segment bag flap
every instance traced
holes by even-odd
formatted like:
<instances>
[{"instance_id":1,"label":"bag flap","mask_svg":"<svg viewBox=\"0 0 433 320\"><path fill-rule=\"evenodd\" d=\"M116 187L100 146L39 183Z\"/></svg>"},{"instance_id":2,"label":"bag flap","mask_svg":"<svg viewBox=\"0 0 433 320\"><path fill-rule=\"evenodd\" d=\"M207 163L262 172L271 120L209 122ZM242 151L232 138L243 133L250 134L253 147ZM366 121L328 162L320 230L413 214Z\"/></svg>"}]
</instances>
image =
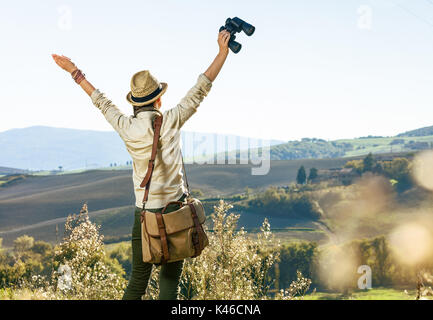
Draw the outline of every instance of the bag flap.
<instances>
[{"instance_id":1,"label":"bag flap","mask_svg":"<svg viewBox=\"0 0 433 320\"><path fill-rule=\"evenodd\" d=\"M167 236L168 235L188 229L194 226L194 222L192 218L190 206L186 205L180 209L176 211L168 213L162 215L166 229ZM147 211L145 215L146 219L145 220L148 234L153 237L158 237L160 236L155 213ZM206 219L203 206L198 199L193 199L192 203L195 207L198 218L200 224L204 223Z\"/></svg>"}]
</instances>

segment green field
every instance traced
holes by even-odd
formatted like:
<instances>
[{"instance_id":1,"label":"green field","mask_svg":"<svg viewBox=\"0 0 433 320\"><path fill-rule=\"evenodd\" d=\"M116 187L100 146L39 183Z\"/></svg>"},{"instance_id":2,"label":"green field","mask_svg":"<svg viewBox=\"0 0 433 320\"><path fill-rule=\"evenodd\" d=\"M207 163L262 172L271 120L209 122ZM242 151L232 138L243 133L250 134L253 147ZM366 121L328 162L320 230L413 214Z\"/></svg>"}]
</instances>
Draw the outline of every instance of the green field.
<instances>
[{"instance_id":1,"label":"green field","mask_svg":"<svg viewBox=\"0 0 433 320\"><path fill-rule=\"evenodd\" d=\"M345 156L349 157L358 156L364 155L370 153L376 154L381 153L392 153L416 151L409 148L405 148L403 144L399 144L391 146L390 144L393 140L398 139L402 139L405 143L409 143L411 141L418 142L422 142L433 143L433 136L409 137L386 137L380 138L352 139L348 139L336 140L337 143L351 143L354 147L354 151L346 151Z\"/></svg>"},{"instance_id":2,"label":"green field","mask_svg":"<svg viewBox=\"0 0 433 320\"><path fill-rule=\"evenodd\" d=\"M276 160L305 158L325 158L348 157L364 156L369 153L376 154L390 154L414 152L427 149L431 149L433 144L433 135L427 136L401 137L371 137L351 139L341 139L333 141L326 141L322 139L313 139L305 138L300 141L290 141L284 144L276 145L271 147L271 159ZM390 145L396 139L400 140L398 144Z\"/></svg>"},{"instance_id":3,"label":"green field","mask_svg":"<svg viewBox=\"0 0 433 320\"><path fill-rule=\"evenodd\" d=\"M304 297L305 300L415 300L416 291L412 289L405 292L405 289L391 288L374 288L367 290L361 290L346 294L344 294L333 292L316 292L312 294L309 294Z\"/></svg>"}]
</instances>

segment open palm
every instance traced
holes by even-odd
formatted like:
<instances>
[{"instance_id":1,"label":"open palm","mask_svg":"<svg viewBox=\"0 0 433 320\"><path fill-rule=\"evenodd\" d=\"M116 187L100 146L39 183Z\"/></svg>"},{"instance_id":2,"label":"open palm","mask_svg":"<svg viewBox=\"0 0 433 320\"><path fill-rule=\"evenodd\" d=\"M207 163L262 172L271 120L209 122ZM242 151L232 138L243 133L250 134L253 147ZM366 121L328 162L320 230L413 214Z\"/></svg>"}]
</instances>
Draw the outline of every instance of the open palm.
<instances>
[{"instance_id":1,"label":"open palm","mask_svg":"<svg viewBox=\"0 0 433 320\"><path fill-rule=\"evenodd\" d=\"M70 58L67 57L62 55L60 56L56 54L52 54L52 56L56 64L64 70L70 73L76 69L77 68Z\"/></svg>"}]
</instances>

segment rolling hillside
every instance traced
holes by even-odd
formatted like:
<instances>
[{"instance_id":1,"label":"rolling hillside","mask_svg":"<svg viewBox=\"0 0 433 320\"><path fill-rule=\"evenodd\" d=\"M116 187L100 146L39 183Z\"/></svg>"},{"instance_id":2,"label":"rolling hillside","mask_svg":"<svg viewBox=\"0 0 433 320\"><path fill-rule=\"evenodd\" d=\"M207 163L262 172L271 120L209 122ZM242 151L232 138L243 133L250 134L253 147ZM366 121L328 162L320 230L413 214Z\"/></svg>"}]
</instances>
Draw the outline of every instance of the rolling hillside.
<instances>
[{"instance_id":1,"label":"rolling hillside","mask_svg":"<svg viewBox=\"0 0 433 320\"><path fill-rule=\"evenodd\" d=\"M132 189L131 170L94 170L75 174L43 176L29 176L9 186L0 188L0 237L5 238L5 245L20 235L26 234L50 241L55 241L55 225L62 226L67 215L78 212L84 202L88 203L91 216L97 217L102 226L103 233L108 236L119 236L129 233L131 225L132 213L135 202ZM340 167L349 159L336 159L312 160L272 161L269 173L260 177L251 175L251 165L186 165L188 176L192 189L201 189L207 197L224 197L243 192L246 187L257 189L265 188L271 185L287 185L295 180L297 170L302 164L307 168L315 167L321 169ZM244 214L241 221L243 225L258 226L263 220L263 216ZM293 226L293 221L274 221L270 221L279 227ZM60 236L64 233L60 229Z\"/></svg>"},{"instance_id":2,"label":"rolling hillside","mask_svg":"<svg viewBox=\"0 0 433 320\"><path fill-rule=\"evenodd\" d=\"M341 139L330 141L318 138L302 138L301 140L289 141L285 143L270 146L270 160L277 160L312 159L322 159L346 157L361 156L369 154L367 153L378 154L413 152L433 148L433 126L405 132L394 137L368 136L351 139ZM239 159L241 153L245 154L249 152L251 157L255 157L260 154L260 149L254 148L250 148L250 150L235 150L228 153L228 158L233 159Z\"/></svg>"},{"instance_id":3,"label":"rolling hillside","mask_svg":"<svg viewBox=\"0 0 433 320\"><path fill-rule=\"evenodd\" d=\"M428 136L432 136L433 134L433 126L427 126L429 127L425 127L409 131L402 133L397 135L397 137L413 137Z\"/></svg>"},{"instance_id":4,"label":"rolling hillside","mask_svg":"<svg viewBox=\"0 0 433 320\"><path fill-rule=\"evenodd\" d=\"M433 145L433 134L426 136L414 136L384 137L367 137L352 139L343 139L332 141L325 141L321 139L310 139L306 138L299 141L291 141L287 143L271 147L271 160L314 158L325 158L346 157L361 156L370 153L376 154L389 153L410 152L428 149L431 149Z\"/></svg>"}]
</instances>

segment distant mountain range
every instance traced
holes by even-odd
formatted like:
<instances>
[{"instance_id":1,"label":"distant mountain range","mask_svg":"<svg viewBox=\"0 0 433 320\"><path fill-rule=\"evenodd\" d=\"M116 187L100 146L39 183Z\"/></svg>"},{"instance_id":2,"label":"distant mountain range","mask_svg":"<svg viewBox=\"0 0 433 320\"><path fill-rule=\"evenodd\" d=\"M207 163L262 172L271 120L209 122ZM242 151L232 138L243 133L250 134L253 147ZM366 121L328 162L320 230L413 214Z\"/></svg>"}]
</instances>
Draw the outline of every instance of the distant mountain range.
<instances>
[{"instance_id":1,"label":"distant mountain range","mask_svg":"<svg viewBox=\"0 0 433 320\"><path fill-rule=\"evenodd\" d=\"M12 129L0 133L0 166L28 170L56 170L61 166L63 170L88 169L93 168L108 167L112 164L124 165L132 159L127 152L123 142L116 132L69 129L43 126L33 126L20 129ZM254 148L260 145L260 142L250 138L231 135L191 132L182 132L182 141L188 146L183 150L186 160L205 155L209 156L215 153L214 147L219 141L223 141L223 150L230 151L235 150L241 147ZM284 141L272 140L269 145L280 144Z\"/></svg>"},{"instance_id":2,"label":"distant mountain range","mask_svg":"<svg viewBox=\"0 0 433 320\"><path fill-rule=\"evenodd\" d=\"M14 168L4 167L0 167L0 175L17 174L26 174L30 172L27 170L20 169Z\"/></svg>"},{"instance_id":3,"label":"distant mountain range","mask_svg":"<svg viewBox=\"0 0 433 320\"><path fill-rule=\"evenodd\" d=\"M15 173L21 173L26 170L56 170L61 166L63 170L89 169L113 166L125 166L131 159L125 148L124 144L116 132L69 129L40 126L35 126L21 129L13 129L0 133L0 167L17 168L0 170L0 174ZM330 141L316 138L304 138L300 140L284 142L279 140L266 141L270 146L270 160L314 159L333 158L359 156L370 153L389 153L415 151L433 148L433 126L401 133L394 137L368 136L359 138ZM213 159L215 154L224 150L227 158L239 158L239 150L252 150L250 157L254 154L261 154L255 150L262 145L263 141L246 137L210 133L182 132L183 151L186 162L198 162Z\"/></svg>"}]
</instances>

